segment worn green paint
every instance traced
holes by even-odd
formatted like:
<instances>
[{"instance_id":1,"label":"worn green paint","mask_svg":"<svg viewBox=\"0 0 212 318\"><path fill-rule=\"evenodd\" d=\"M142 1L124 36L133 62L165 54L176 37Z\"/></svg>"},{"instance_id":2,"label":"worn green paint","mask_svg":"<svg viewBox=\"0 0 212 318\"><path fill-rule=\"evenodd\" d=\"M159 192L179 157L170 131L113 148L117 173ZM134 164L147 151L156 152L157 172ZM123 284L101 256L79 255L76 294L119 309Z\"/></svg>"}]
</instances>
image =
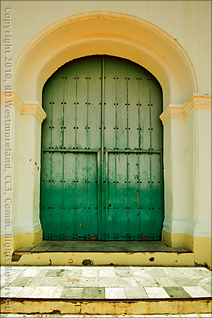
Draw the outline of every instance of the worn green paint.
<instances>
[{"instance_id":1,"label":"worn green paint","mask_svg":"<svg viewBox=\"0 0 212 318\"><path fill-rule=\"evenodd\" d=\"M157 81L148 71L134 63L123 59L107 56L91 56L73 61L66 64L56 71L46 83L43 92L43 107L47 115L42 127L42 162L41 185L41 220L44 233L44 239L69 240L88 240L92 239L105 240L160 240L163 220L162 132L162 127L159 117L162 111L162 93L161 88Z\"/></svg>"}]
</instances>

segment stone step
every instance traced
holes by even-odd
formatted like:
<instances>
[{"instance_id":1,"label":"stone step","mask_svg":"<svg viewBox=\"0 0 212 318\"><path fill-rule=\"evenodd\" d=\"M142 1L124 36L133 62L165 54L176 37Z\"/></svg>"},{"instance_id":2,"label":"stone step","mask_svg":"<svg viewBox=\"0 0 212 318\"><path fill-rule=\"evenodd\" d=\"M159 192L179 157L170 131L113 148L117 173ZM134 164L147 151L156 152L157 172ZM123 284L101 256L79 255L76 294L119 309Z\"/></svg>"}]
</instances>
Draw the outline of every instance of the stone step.
<instances>
[{"instance_id":1,"label":"stone step","mask_svg":"<svg viewBox=\"0 0 212 318\"><path fill-rule=\"evenodd\" d=\"M195 266L194 253L191 252L183 248L172 248L167 246L160 242L149 241L145 242L124 242L120 241L112 242L76 242L72 241L68 242L60 241L45 241L33 248L23 248L13 252L12 265L39 265L43 266L48 265L69 266L71 265L84 266L88 265L101 266L107 266L111 265L120 266L129 266L133 265L140 266Z\"/></svg>"},{"instance_id":2,"label":"stone step","mask_svg":"<svg viewBox=\"0 0 212 318\"><path fill-rule=\"evenodd\" d=\"M47 299L11 298L6 310L6 305L7 299L3 297L1 300L1 313L9 313L13 314L17 313L28 314L48 314L55 315L78 314L83 315L87 314L92 315L150 315L164 314L165 315L170 314L174 315L181 314L200 314L211 313L211 305L212 303L211 298L194 298L190 299L186 298L178 299L117 299L110 300L102 299Z\"/></svg>"},{"instance_id":3,"label":"stone step","mask_svg":"<svg viewBox=\"0 0 212 318\"><path fill-rule=\"evenodd\" d=\"M58 316L64 314L75 314L124 315L177 314L210 313L211 307L211 272L207 269L203 267L193 267L123 266L28 266L1 266L1 313L44 314L50 314Z\"/></svg>"},{"instance_id":4,"label":"stone step","mask_svg":"<svg viewBox=\"0 0 212 318\"><path fill-rule=\"evenodd\" d=\"M98 266L107 266L111 265L118 266L129 266L133 265L142 266L195 266L194 257L194 253L186 253L152 252L116 252L112 253L108 252L14 252L13 258L12 265L18 265L22 266L27 265L39 265L44 266L48 265L71 266L71 265L78 266L82 265L83 266L89 265Z\"/></svg>"}]
</instances>

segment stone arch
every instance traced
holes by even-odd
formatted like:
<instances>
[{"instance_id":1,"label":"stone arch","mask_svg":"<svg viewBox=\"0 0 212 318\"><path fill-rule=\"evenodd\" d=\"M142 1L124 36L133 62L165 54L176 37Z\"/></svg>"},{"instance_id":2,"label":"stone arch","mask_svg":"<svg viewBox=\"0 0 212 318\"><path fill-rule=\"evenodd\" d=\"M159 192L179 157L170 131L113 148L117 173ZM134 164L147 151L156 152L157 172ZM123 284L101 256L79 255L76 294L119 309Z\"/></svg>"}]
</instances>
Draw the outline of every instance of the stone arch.
<instances>
[{"instance_id":1,"label":"stone arch","mask_svg":"<svg viewBox=\"0 0 212 318\"><path fill-rule=\"evenodd\" d=\"M172 37L163 30L151 23L139 18L126 14L103 11L99 12L91 12L79 14L65 18L47 27L33 38L20 54L15 66L14 88L24 100L38 101L41 105L42 88L47 79L61 66L69 61L80 57L97 54L106 54L128 59L144 67L155 76L161 85L163 90L164 108L171 104L182 104L192 95L197 92L197 82L195 72L192 64L183 47Z\"/></svg>"}]
</instances>

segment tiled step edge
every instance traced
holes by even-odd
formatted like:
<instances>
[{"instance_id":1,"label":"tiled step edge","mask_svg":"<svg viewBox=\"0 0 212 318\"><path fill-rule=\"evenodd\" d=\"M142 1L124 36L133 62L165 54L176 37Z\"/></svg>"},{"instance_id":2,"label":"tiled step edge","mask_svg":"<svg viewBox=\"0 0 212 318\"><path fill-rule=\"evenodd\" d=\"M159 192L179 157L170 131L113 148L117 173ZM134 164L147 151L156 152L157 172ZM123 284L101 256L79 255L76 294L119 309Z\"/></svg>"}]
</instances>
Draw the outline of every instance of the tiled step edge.
<instances>
[{"instance_id":1,"label":"tiled step edge","mask_svg":"<svg viewBox=\"0 0 212 318\"><path fill-rule=\"evenodd\" d=\"M24 298L12 298L8 299L5 297L1 297L1 313L14 314L61 314L77 314L123 315L127 314L132 315L149 314L153 315L162 314L194 314L192 313L204 314L211 313L212 297L202 298L194 298L188 299L188 298L144 299L69 299L52 299Z\"/></svg>"},{"instance_id":2,"label":"tiled step edge","mask_svg":"<svg viewBox=\"0 0 212 318\"><path fill-rule=\"evenodd\" d=\"M134 266L132 265L141 266L195 266L194 259L194 254L190 252L191 253L175 252L171 253L163 252L117 252L103 252L101 253L95 252L36 252L36 253L29 252L19 255L14 253L13 258L11 265L18 265L22 266L26 265L35 265L33 266L42 265L44 266L48 265L69 266L73 265L78 266L90 265L99 266L111 265L128 266Z\"/></svg>"}]
</instances>

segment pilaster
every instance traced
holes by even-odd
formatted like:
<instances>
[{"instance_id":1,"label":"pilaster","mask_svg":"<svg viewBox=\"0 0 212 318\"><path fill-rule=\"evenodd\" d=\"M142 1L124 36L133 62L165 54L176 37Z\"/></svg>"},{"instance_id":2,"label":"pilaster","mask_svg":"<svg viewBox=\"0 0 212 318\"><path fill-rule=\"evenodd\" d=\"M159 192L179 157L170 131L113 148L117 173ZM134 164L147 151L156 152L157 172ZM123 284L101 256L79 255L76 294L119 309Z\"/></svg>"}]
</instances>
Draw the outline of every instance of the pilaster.
<instances>
[{"instance_id":1,"label":"pilaster","mask_svg":"<svg viewBox=\"0 0 212 318\"><path fill-rule=\"evenodd\" d=\"M3 192L1 206L1 236L7 238L12 251L15 245L21 247L18 241L14 244L14 237L18 237L19 233L36 233L41 230L39 215L39 197L40 193L39 189L40 175L40 151L41 129L41 124L46 115L39 103L35 102L24 102L16 92L1 92L2 131L2 140L1 145L2 159L2 180L1 178Z\"/></svg>"},{"instance_id":2,"label":"pilaster","mask_svg":"<svg viewBox=\"0 0 212 318\"><path fill-rule=\"evenodd\" d=\"M163 231L172 234L183 233L187 236L194 237L206 238L211 236L211 203L210 199L211 195L211 95L199 95L195 94L187 101L182 105L170 105L160 116L164 126L164 158L165 192L165 217ZM172 242L172 245L177 245Z\"/></svg>"}]
</instances>

